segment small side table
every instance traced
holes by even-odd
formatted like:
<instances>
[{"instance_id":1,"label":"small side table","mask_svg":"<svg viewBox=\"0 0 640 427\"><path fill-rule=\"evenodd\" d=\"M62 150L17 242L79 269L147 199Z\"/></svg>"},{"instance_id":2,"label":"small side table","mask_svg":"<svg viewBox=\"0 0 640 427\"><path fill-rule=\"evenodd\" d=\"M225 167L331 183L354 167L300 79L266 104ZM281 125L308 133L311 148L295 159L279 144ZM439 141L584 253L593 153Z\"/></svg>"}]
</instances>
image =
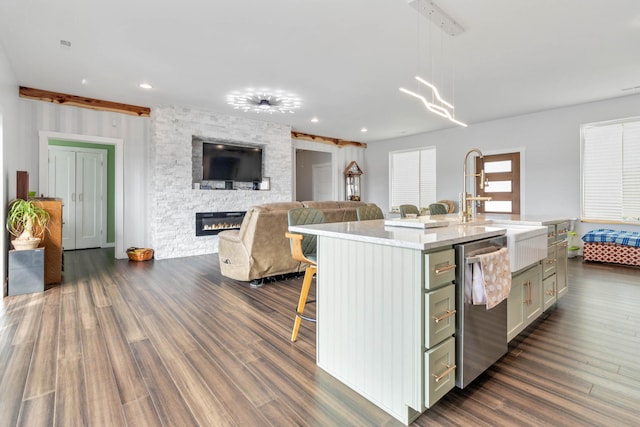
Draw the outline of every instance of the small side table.
<instances>
[{"instance_id":1,"label":"small side table","mask_svg":"<svg viewBox=\"0 0 640 427\"><path fill-rule=\"evenodd\" d=\"M38 248L29 250L9 250L8 268L9 270L8 295L10 296L44 291L44 262L45 248Z\"/></svg>"}]
</instances>

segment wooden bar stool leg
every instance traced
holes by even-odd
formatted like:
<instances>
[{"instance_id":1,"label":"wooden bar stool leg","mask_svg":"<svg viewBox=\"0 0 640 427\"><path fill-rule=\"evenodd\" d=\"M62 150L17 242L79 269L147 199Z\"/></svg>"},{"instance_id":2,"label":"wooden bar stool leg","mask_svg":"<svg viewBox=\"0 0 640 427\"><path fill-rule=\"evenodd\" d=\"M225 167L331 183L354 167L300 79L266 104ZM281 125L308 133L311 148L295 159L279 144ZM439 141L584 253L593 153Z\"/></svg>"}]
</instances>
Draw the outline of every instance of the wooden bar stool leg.
<instances>
[{"instance_id":1,"label":"wooden bar stool leg","mask_svg":"<svg viewBox=\"0 0 640 427\"><path fill-rule=\"evenodd\" d=\"M295 342L297 339L298 332L302 318L301 317L303 314L311 284L313 277L317 270L317 266L309 266L306 270L297 307L295 320L291 338L291 342Z\"/></svg>"}]
</instances>

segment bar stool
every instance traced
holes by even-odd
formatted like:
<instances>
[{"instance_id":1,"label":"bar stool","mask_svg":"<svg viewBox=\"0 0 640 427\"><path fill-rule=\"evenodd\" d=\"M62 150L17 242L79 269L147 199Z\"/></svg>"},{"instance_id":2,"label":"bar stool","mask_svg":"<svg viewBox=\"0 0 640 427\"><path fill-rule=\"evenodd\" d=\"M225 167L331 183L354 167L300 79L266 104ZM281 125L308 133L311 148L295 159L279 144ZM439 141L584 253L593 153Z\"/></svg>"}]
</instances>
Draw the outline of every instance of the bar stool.
<instances>
[{"instance_id":1,"label":"bar stool","mask_svg":"<svg viewBox=\"0 0 640 427\"><path fill-rule=\"evenodd\" d=\"M358 221L368 220L385 219L382 211L378 206L372 205L368 205L366 206L360 206L356 208L356 215Z\"/></svg>"},{"instance_id":2,"label":"bar stool","mask_svg":"<svg viewBox=\"0 0 640 427\"><path fill-rule=\"evenodd\" d=\"M420 212L418 208L414 205L406 204L404 204L399 206L400 214L401 214L401 218L406 218L408 214L414 215L415 213L416 217Z\"/></svg>"},{"instance_id":3,"label":"bar stool","mask_svg":"<svg viewBox=\"0 0 640 427\"><path fill-rule=\"evenodd\" d=\"M299 298L296 310L296 314L291 339L292 342L296 342L301 320L306 320L315 322L315 319L304 316L305 305L316 301L307 301L308 295L313 277L317 273L316 250L316 235L302 234L286 232L285 236L290 239L292 258L302 263L307 265ZM325 220L323 212L318 209L312 208L298 208L289 210L288 215L288 221L289 225L299 225L324 223Z\"/></svg>"}]
</instances>

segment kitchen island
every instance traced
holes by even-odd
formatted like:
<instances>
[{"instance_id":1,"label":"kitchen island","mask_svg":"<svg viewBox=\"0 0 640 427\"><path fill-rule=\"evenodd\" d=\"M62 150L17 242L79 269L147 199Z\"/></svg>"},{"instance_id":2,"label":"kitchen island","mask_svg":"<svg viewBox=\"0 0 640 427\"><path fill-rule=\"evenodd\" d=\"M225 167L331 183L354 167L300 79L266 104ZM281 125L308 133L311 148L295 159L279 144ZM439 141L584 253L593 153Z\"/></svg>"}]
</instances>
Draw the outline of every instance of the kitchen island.
<instances>
[{"instance_id":1,"label":"kitchen island","mask_svg":"<svg viewBox=\"0 0 640 427\"><path fill-rule=\"evenodd\" d=\"M456 336L456 293L461 284L456 283L454 245L507 236L512 266L512 286L507 308L507 340L511 340L556 302L568 289L566 270L566 235L570 220L566 218L537 218L508 215L478 215L467 223L462 223L457 215L419 217L414 220L381 220L324 224L290 227L290 231L318 235L317 322L316 345L317 365L405 424L411 422L453 388L456 383ZM412 221L426 223L409 226Z\"/></svg>"},{"instance_id":2,"label":"kitchen island","mask_svg":"<svg viewBox=\"0 0 640 427\"><path fill-rule=\"evenodd\" d=\"M504 235L506 228L472 224L464 225L452 223L445 227L419 229L385 226L384 220L291 226L289 231L318 235L317 257L318 261L316 354L317 365L407 425L455 386L455 284L454 245Z\"/></svg>"}]
</instances>

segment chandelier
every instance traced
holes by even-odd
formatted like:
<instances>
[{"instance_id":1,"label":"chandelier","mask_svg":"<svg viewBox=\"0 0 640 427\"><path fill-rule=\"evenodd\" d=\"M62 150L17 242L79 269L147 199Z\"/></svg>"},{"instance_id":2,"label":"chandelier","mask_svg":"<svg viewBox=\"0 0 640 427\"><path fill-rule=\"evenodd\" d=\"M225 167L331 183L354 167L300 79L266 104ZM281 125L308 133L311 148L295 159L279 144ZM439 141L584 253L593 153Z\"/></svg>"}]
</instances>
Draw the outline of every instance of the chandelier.
<instances>
[{"instance_id":1,"label":"chandelier","mask_svg":"<svg viewBox=\"0 0 640 427\"><path fill-rule=\"evenodd\" d=\"M271 114L276 113L292 113L302 105L301 99L296 95L279 90L275 91L271 91L267 89L256 90L252 89L248 89L245 91L233 91L227 95L227 103L235 109L246 112L265 113Z\"/></svg>"}]
</instances>

